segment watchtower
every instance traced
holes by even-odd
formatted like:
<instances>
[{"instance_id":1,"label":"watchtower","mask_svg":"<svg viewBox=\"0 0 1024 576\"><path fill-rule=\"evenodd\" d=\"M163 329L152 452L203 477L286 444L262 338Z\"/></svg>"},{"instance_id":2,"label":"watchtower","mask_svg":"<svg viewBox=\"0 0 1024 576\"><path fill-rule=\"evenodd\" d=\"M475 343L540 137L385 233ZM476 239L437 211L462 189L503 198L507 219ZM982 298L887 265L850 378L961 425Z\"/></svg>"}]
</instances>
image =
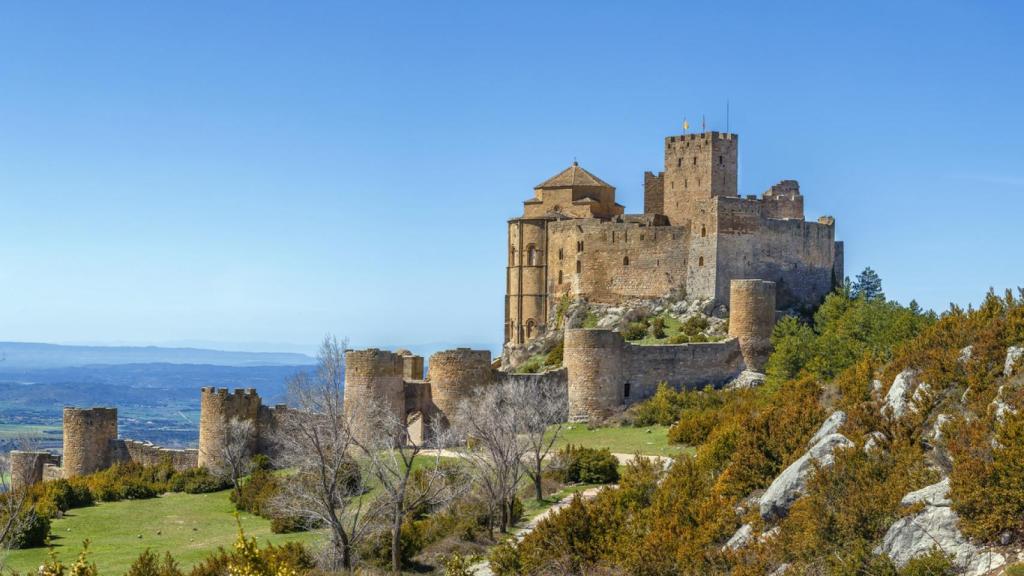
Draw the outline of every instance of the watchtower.
<instances>
[{"instance_id":1,"label":"watchtower","mask_svg":"<svg viewBox=\"0 0 1024 576\"><path fill-rule=\"evenodd\" d=\"M235 389L232 393L225 388L203 387L201 391L201 403L198 466L215 467L220 464L217 459L224 443L228 424L233 418L252 421L254 426L258 426L258 420L261 404L261 399L254 389ZM252 446L250 450L254 450L257 438L251 438Z\"/></svg>"},{"instance_id":2,"label":"watchtower","mask_svg":"<svg viewBox=\"0 0 1024 576\"><path fill-rule=\"evenodd\" d=\"M94 408L86 409L65 407L63 411L63 475L67 478L88 474L108 468L112 463L112 443L118 439L117 408Z\"/></svg>"},{"instance_id":3,"label":"watchtower","mask_svg":"<svg viewBox=\"0 0 1024 576\"><path fill-rule=\"evenodd\" d=\"M433 402L442 417L449 423L455 422L462 402L471 396L479 386L490 384L494 378L491 366L491 353L486 350L472 350L468 348L458 348L453 350L438 352L431 356L428 363L428 379L430 383Z\"/></svg>"},{"instance_id":4,"label":"watchtower","mask_svg":"<svg viewBox=\"0 0 1024 576\"><path fill-rule=\"evenodd\" d=\"M405 415L405 394L403 376L405 365L404 356L388 351L372 348L365 350L350 350L345 352L345 372L344 407L346 415L353 423L356 435L365 437L370 433L364 412L372 401L391 410L397 420L403 422Z\"/></svg>"},{"instance_id":5,"label":"watchtower","mask_svg":"<svg viewBox=\"0 0 1024 576\"><path fill-rule=\"evenodd\" d=\"M709 132L666 137L665 142L665 167L662 179L663 210L672 225L680 226L691 220L695 202L710 199L716 196L737 196L738 134Z\"/></svg>"},{"instance_id":6,"label":"watchtower","mask_svg":"<svg viewBox=\"0 0 1024 576\"><path fill-rule=\"evenodd\" d=\"M585 421L606 416L623 403L623 398L624 344L620 335L611 330L597 329L566 329L564 339L564 362L567 370L569 421Z\"/></svg>"},{"instance_id":7,"label":"watchtower","mask_svg":"<svg viewBox=\"0 0 1024 576\"><path fill-rule=\"evenodd\" d=\"M745 364L748 369L762 372L771 352L771 337L775 323L776 284L770 281L750 279L732 280L730 287L729 335L738 339Z\"/></svg>"}]
</instances>

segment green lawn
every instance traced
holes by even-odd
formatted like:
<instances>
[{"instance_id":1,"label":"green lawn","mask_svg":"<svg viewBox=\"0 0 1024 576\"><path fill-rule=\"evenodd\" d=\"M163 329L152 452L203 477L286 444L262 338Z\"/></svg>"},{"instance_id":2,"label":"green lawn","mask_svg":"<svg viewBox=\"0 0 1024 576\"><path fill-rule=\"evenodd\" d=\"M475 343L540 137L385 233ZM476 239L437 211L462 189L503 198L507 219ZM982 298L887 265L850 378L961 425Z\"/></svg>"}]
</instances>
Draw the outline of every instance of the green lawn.
<instances>
[{"instance_id":1,"label":"green lawn","mask_svg":"<svg viewBox=\"0 0 1024 576\"><path fill-rule=\"evenodd\" d=\"M661 456L675 456L687 451L692 451L692 448L668 443L667 436L668 427L662 426L636 427L607 427L590 429L584 424L565 424L556 443L556 449L570 444L593 448L608 448L614 453L654 455Z\"/></svg>"},{"instance_id":2,"label":"green lawn","mask_svg":"<svg viewBox=\"0 0 1024 576\"><path fill-rule=\"evenodd\" d=\"M50 425L8 424L0 424L0 440L14 440L22 438L31 439L38 439L47 436L57 437L61 429L60 426Z\"/></svg>"},{"instance_id":3,"label":"green lawn","mask_svg":"<svg viewBox=\"0 0 1024 576\"><path fill-rule=\"evenodd\" d=\"M91 560L95 562L101 574L112 576L123 574L138 555L147 547L160 554L169 550L184 570L216 551L219 546L230 547L237 538L237 528L228 490L216 493L193 495L175 493L148 500L101 503L91 507L72 510L63 518L52 521L52 544L59 557L66 562L73 561L79 552L82 540L90 539ZM306 533L275 535L270 532L269 521L246 513L241 515L241 523L247 535L256 537L261 544L268 542L279 543L290 540L309 542L319 537L317 533ZM6 567L22 573L34 573L49 552L44 548L12 551L8 557Z\"/></svg>"}]
</instances>

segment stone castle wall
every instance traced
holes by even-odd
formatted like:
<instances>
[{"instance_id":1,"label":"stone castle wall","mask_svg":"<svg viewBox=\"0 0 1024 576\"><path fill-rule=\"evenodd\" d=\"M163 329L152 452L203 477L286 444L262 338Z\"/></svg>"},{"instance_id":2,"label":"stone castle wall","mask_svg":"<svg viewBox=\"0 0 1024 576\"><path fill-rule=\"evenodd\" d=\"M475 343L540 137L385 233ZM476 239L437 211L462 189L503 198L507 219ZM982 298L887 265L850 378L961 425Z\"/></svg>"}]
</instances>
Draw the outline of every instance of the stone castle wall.
<instances>
[{"instance_id":1,"label":"stone castle wall","mask_svg":"<svg viewBox=\"0 0 1024 576\"><path fill-rule=\"evenodd\" d=\"M369 432L368 425L359 408L366 405L370 402L376 402L386 407L400 420L405 419L405 387L403 379L404 361L401 355L377 349L351 350L345 352L345 373L344 408L347 416L356 428L356 434L366 436Z\"/></svg>"},{"instance_id":2,"label":"stone castle wall","mask_svg":"<svg viewBox=\"0 0 1024 576\"><path fill-rule=\"evenodd\" d=\"M146 466L156 466L168 461L175 470L182 471L198 467L199 451L195 449L172 449L160 447L149 442L130 440L117 440L111 444L111 462L131 462Z\"/></svg>"},{"instance_id":3,"label":"stone castle wall","mask_svg":"<svg viewBox=\"0 0 1024 576\"><path fill-rule=\"evenodd\" d=\"M86 409L66 407L63 412L63 473L65 477L71 477L88 474L107 468L112 464L111 453L111 444L118 438L117 410L113 408L96 408Z\"/></svg>"},{"instance_id":4,"label":"stone castle wall","mask_svg":"<svg viewBox=\"0 0 1024 576\"><path fill-rule=\"evenodd\" d=\"M723 342L649 346L632 345L624 341L619 333L600 329L570 329L565 332L564 354L569 400L569 420L580 421L605 417L621 406L641 401L653 395L659 383L664 382L677 389L691 389L723 384L737 375L744 367L738 341L734 338Z\"/></svg>"},{"instance_id":5,"label":"stone castle wall","mask_svg":"<svg viewBox=\"0 0 1024 576\"><path fill-rule=\"evenodd\" d=\"M46 452L14 450L10 452L10 489L17 490L42 481L46 478L46 468L60 467L60 457Z\"/></svg>"},{"instance_id":6,"label":"stone castle wall","mask_svg":"<svg viewBox=\"0 0 1024 576\"><path fill-rule=\"evenodd\" d=\"M651 216L651 225L643 221L604 222L597 220L565 220L549 223L548 278L547 292L555 295L568 294L574 297L582 296L593 302L614 303L630 298L654 298L663 296L685 283L687 266L687 228L652 224L657 221Z\"/></svg>"}]
</instances>

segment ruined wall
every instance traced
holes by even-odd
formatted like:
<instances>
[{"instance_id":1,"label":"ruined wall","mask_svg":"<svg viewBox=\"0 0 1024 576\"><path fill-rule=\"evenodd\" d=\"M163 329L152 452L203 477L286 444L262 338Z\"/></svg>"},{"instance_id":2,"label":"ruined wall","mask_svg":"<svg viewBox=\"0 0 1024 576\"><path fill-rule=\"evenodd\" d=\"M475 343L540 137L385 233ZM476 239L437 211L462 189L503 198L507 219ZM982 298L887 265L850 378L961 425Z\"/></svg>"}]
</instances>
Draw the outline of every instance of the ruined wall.
<instances>
[{"instance_id":1,"label":"ruined wall","mask_svg":"<svg viewBox=\"0 0 1024 576\"><path fill-rule=\"evenodd\" d=\"M223 447L227 426L231 419L250 420L257 426L250 450L255 452L258 436L258 418L261 405L260 398L254 389L235 389L232 394L225 388L203 387L201 391L201 401L198 466L217 467L217 455Z\"/></svg>"},{"instance_id":2,"label":"ruined wall","mask_svg":"<svg viewBox=\"0 0 1024 576\"><path fill-rule=\"evenodd\" d=\"M715 278L713 298L728 305L730 282L734 279L758 278L776 282L778 305L783 308L817 304L832 290L835 256L834 223L808 222L801 220L782 220L766 218L761 213L762 202L756 199L720 197L712 201L708 216L714 222L715 252L713 260ZM706 258L705 265L711 265L712 261Z\"/></svg>"},{"instance_id":3,"label":"ruined wall","mask_svg":"<svg viewBox=\"0 0 1024 576\"><path fill-rule=\"evenodd\" d=\"M68 478L92 473L109 467L112 462L112 443L117 440L118 433L117 414L116 408L96 408L86 409L66 407L63 412L63 476Z\"/></svg>"},{"instance_id":4,"label":"ruined wall","mask_svg":"<svg viewBox=\"0 0 1024 576\"><path fill-rule=\"evenodd\" d=\"M686 227L647 225L636 222L606 222L595 220L568 220L549 223L548 292L554 296L565 294L575 297L584 297L593 302L616 303L626 298L654 298L661 297L685 283L687 260L687 231Z\"/></svg>"},{"instance_id":5,"label":"ruined wall","mask_svg":"<svg viewBox=\"0 0 1024 576\"><path fill-rule=\"evenodd\" d=\"M737 339L746 365L751 370L763 372L772 348L770 340L775 323L776 313L776 283L768 281L745 279L731 281L730 313L729 320L729 335Z\"/></svg>"},{"instance_id":6,"label":"ruined wall","mask_svg":"<svg viewBox=\"0 0 1024 576\"><path fill-rule=\"evenodd\" d=\"M16 490L33 485L44 480L45 476L44 470L48 465L52 467L60 466L60 457L47 452L14 450L10 452L10 490Z\"/></svg>"},{"instance_id":7,"label":"ruined wall","mask_svg":"<svg viewBox=\"0 0 1024 576\"><path fill-rule=\"evenodd\" d=\"M664 170L664 211L673 225L684 225L691 219L695 201L720 196L735 196L737 192L738 135L714 132L669 136L665 139Z\"/></svg>"},{"instance_id":8,"label":"ruined wall","mask_svg":"<svg viewBox=\"0 0 1024 576\"><path fill-rule=\"evenodd\" d=\"M773 186L762 195L762 213L765 218L804 220L804 200L799 190L799 183L795 180L783 180Z\"/></svg>"},{"instance_id":9,"label":"ruined wall","mask_svg":"<svg viewBox=\"0 0 1024 576\"><path fill-rule=\"evenodd\" d=\"M371 432L361 410L370 402L375 402L381 407L389 409L398 420L403 421L406 413L405 398L405 386L403 380L404 361L402 356L388 351L373 348L365 350L350 350L345 352L345 373L344 406L346 415L353 423L357 435L365 436Z\"/></svg>"},{"instance_id":10,"label":"ruined wall","mask_svg":"<svg viewBox=\"0 0 1024 576\"><path fill-rule=\"evenodd\" d=\"M569 400L569 417L572 422L606 417L619 407L641 401L653 395L659 383L664 382L677 389L689 389L721 385L734 377L744 368L738 340L732 339L723 342L652 346L633 345L625 342L619 334L610 330L594 329L570 329L565 332L564 354Z\"/></svg>"},{"instance_id":11,"label":"ruined wall","mask_svg":"<svg viewBox=\"0 0 1024 576\"><path fill-rule=\"evenodd\" d=\"M195 449L172 449L160 447L149 442L130 440L118 440L112 443L111 452L111 458L113 462L131 462L146 466L156 466L168 461L175 470L181 471L198 467L199 451Z\"/></svg>"},{"instance_id":12,"label":"ruined wall","mask_svg":"<svg viewBox=\"0 0 1024 576\"><path fill-rule=\"evenodd\" d=\"M486 350L472 350L465 347L452 350L438 352L431 356L428 363L428 379L430 383L432 400L442 424L456 422L462 401L471 396L477 387L489 384L493 381L494 375L491 366L491 353Z\"/></svg>"}]
</instances>

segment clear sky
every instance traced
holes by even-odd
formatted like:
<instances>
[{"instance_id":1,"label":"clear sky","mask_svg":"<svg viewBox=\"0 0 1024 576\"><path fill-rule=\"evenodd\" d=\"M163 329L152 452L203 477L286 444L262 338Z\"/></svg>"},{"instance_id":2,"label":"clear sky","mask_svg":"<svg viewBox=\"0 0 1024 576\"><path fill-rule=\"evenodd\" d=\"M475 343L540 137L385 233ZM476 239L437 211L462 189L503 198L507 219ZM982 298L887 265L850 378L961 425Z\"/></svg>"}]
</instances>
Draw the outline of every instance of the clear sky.
<instances>
[{"instance_id":1,"label":"clear sky","mask_svg":"<svg viewBox=\"0 0 1024 576\"><path fill-rule=\"evenodd\" d=\"M500 344L503 312L506 219L519 213L533 186L579 159L581 165L616 187L627 212L642 212L642 171L661 169L663 137L680 132L683 118L724 131L726 100L731 104L730 129L740 134L740 193L758 194L779 179L799 179L809 217L835 215L849 274L870 265L881 273L889 297L938 309L979 300L986 289L1024 285L1021 236L1024 208L1024 10L1015 2L672 2L588 2L4 2L0 7L0 340L147 344L200 343L232 348L311 349L326 332L349 337L353 345Z\"/></svg>"}]
</instances>

